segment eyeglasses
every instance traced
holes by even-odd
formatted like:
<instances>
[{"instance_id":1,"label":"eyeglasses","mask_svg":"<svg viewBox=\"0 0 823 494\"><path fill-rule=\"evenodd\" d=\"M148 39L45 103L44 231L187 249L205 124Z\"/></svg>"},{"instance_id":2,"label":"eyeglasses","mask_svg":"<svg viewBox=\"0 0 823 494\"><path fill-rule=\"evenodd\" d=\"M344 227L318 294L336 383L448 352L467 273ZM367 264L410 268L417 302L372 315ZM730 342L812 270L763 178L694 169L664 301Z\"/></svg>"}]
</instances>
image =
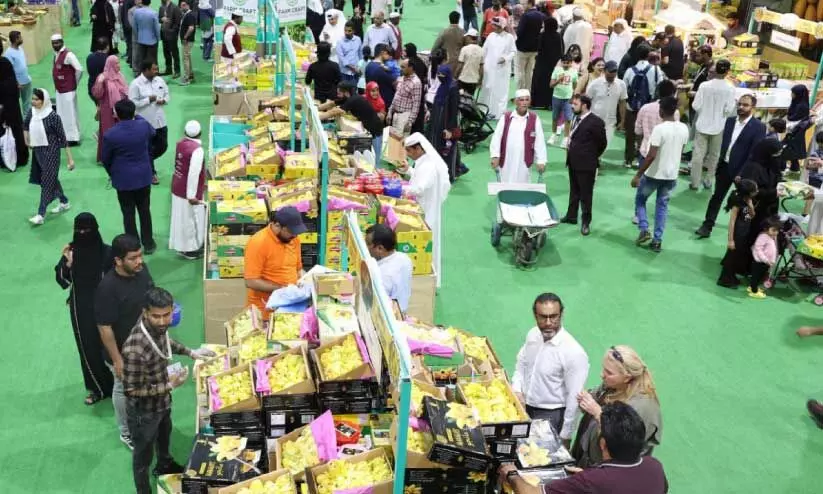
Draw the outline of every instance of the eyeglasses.
<instances>
[{"instance_id":1,"label":"eyeglasses","mask_svg":"<svg viewBox=\"0 0 823 494\"><path fill-rule=\"evenodd\" d=\"M624 360L622 354L616 349L617 348L613 346L611 347L610 348L610 353L613 358L619 362L619 363L624 364Z\"/></svg>"}]
</instances>

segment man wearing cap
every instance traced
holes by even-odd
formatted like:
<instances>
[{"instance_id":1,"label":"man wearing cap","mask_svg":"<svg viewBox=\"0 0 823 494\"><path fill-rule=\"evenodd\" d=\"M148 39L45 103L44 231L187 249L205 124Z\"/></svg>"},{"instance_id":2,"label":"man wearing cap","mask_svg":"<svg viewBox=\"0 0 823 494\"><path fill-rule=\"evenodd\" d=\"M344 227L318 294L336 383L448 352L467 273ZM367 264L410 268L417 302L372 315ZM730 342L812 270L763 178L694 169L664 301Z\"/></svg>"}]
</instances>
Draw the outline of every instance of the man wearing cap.
<instances>
[{"instance_id":1,"label":"man wearing cap","mask_svg":"<svg viewBox=\"0 0 823 494\"><path fill-rule=\"evenodd\" d=\"M482 48L483 58L482 63L483 67L482 86L478 101L488 107L489 115L493 120L505 112L507 103L510 78L509 68L515 55L515 41L513 36L504 29L507 21L500 17L495 17L491 21L495 31L488 35Z\"/></svg>"},{"instance_id":2,"label":"man wearing cap","mask_svg":"<svg viewBox=\"0 0 823 494\"><path fill-rule=\"evenodd\" d=\"M389 26L392 30L396 39L397 43L394 48L394 58L399 61L403 56L403 52L402 33L399 26L401 19L400 13L396 12L392 12L389 16Z\"/></svg>"},{"instance_id":3,"label":"man wearing cap","mask_svg":"<svg viewBox=\"0 0 823 494\"><path fill-rule=\"evenodd\" d=\"M405 139L404 144L407 155L414 161L414 168L410 169L407 163L397 168L399 173L409 176L409 185L407 190L416 197L418 203L424 211L424 219L432 231L433 241L432 253L436 278L436 287L440 287L442 278L441 265L441 256L442 206L451 187L448 168L445 162L429 141L421 133L415 133Z\"/></svg>"},{"instance_id":4,"label":"man wearing cap","mask_svg":"<svg viewBox=\"0 0 823 494\"><path fill-rule=\"evenodd\" d=\"M458 59L457 71L455 75L461 90L473 97L479 84L482 79L483 57L483 50L477 43L478 32L475 28L470 28L465 35L465 45L461 50Z\"/></svg>"},{"instance_id":5,"label":"man wearing cap","mask_svg":"<svg viewBox=\"0 0 823 494\"><path fill-rule=\"evenodd\" d=\"M566 48L576 44L580 47L582 59L581 65L585 67L590 58L593 42L593 29L591 24L585 20L584 11L579 7L574 9L572 17L573 21L567 28L563 36L563 41Z\"/></svg>"},{"instance_id":6,"label":"man wearing cap","mask_svg":"<svg viewBox=\"0 0 823 494\"><path fill-rule=\"evenodd\" d=\"M543 174L547 160L546 145L539 116L534 112L528 110L531 100L529 91L524 89L516 90L515 97L516 110L512 112L506 112L498 122L490 146L491 167L499 173L500 181L504 183L530 183L530 167L536 163L537 172Z\"/></svg>"},{"instance_id":7,"label":"man wearing cap","mask_svg":"<svg viewBox=\"0 0 823 494\"><path fill-rule=\"evenodd\" d=\"M221 58L224 63L228 63L232 61L236 55L242 52L242 48L241 37L239 31L239 26L243 20L243 16L232 13L231 18L224 28L223 35L223 43L221 49Z\"/></svg>"},{"instance_id":8,"label":"man wearing cap","mask_svg":"<svg viewBox=\"0 0 823 494\"><path fill-rule=\"evenodd\" d=\"M248 242L245 253L244 276L247 289L247 305L255 305L268 317L269 313L266 309L266 303L271 293L280 288L297 283L302 271L301 242L297 236L307 231L299 211L290 205L270 213L270 223L263 229L254 234Z\"/></svg>"},{"instance_id":9,"label":"man wearing cap","mask_svg":"<svg viewBox=\"0 0 823 494\"><path fill-rule=\"evenodd\" d=\"M80 134L77 95L76 91L83 72L82 66L74 53L65 47L62 35L54 33L51 37L51 44L55 54L52 73L56 94L56 110L61 119L67 142L69 146L75 146L79 144Z\"/></svg>"},{"instance_id":10,"label":"man wearing cap","mask_svg":"<svg viewBox=\"0 0 823 494\"><path fill-rule=\"evenodd\" d=\"M605 76L592 81L588 86L587 93L592 101L592 112L605 122L607 139L609 143L614 135L619 113L619 121L623 123L626 107L626 102L628 97L626 84L621 80L617 78L618 62L610 61L605 64Z\"/></svg>"},{"instance_id":11,"label":"man wearing cap","mask_svg":"<svg viewBox=\"0 0 823 494\"><path fill-rule=\"evenodd\" d=\"M185 124L185 137L177 143L175 152L174 171L171 184L172 199L171 220L169 239L169 248L177 252L186 259L197 259L202 255L205 238L206 211L203 196L205 180L204 153L200 139L201 127L197 121L191 120Z\"/></svg>"}]
</instances>

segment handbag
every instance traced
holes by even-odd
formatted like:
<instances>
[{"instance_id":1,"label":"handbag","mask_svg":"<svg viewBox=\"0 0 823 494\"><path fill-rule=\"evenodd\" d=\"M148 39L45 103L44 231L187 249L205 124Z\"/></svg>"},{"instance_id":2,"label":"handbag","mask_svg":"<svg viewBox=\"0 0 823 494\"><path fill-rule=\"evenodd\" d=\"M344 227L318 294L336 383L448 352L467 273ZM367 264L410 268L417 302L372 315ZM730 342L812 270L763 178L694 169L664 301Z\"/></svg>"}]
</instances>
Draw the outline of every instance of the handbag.
<instances>
[{"instance_id":1,"label":"handbag","mask_svg":"<svg viewBox=\"0 0 823 494\"><path fill-rule=\"evenodd\" d=\"M4 132L3 136L0 136L0 152L5 166L11 171L16 171L17 159L16 142L11 130L8 126L4 124Z\"/></svg>"}]
</instances>

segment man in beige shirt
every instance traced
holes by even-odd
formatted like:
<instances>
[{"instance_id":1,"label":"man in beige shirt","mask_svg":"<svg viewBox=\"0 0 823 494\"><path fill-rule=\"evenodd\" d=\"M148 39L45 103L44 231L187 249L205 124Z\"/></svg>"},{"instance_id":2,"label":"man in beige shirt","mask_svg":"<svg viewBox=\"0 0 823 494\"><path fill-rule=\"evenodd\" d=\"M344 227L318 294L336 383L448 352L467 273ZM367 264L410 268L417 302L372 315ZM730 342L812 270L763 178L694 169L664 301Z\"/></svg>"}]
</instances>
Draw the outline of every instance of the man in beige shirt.
<instances>
[{"instance_id":1,"label":"man in beige shirt","mask_svg":"<svg viewBox=\"0 0 823 494\"><path fill-rule=\"evenodd\" d=\"M483 50L477 43L478 33L474 28L470 28L464 37L465 41L465 45L461 50L459 55L456 75L460 89L473 97L478 86L482 80Z\"/></svg>"}]
</instances>

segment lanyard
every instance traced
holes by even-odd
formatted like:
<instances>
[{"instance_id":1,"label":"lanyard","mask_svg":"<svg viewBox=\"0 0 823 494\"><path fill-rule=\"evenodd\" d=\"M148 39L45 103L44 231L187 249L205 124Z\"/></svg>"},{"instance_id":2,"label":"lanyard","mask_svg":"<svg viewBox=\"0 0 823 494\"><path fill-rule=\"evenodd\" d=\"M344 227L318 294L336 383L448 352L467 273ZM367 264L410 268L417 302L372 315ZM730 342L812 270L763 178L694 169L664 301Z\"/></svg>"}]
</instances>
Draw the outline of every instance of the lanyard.
<instances>
[{"instance_id":1,"label":"lanyard","mask_svg":"<svg viewBox=\"0 0 823 494\"><path fill-rule=\"evenodd\" d=\"M163 354L160 349L146 329L144 324L141 319L140 324L141 330L148 339L156 354L165 359L170 361L172 353L170 343L170 341L167 334L166 339L167 354Z\"/></svg>"}]
</instances>

